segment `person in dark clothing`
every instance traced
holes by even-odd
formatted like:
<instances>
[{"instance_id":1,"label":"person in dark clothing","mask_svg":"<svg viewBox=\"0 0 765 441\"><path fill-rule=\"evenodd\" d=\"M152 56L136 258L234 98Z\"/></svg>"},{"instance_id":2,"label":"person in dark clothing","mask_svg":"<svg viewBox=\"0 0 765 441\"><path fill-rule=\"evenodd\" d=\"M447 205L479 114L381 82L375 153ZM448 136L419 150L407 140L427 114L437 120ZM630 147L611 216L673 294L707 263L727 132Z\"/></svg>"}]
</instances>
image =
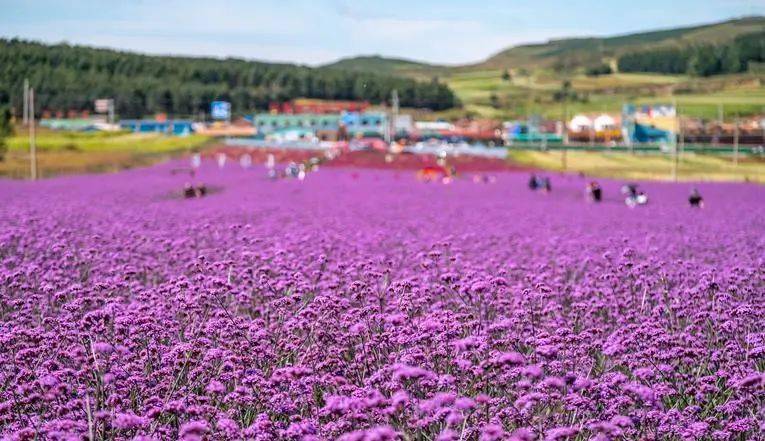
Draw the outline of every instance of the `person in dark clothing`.
<instances>
[{"instance_id":1,"label":"person in dark clothing","mask_svg":"<svg viewBox=\"0 0 765 441\"><path fill-rule=\"evenodd\" d=\"M190 183L186 183L184 186L183 194L185 198L192 198L196 197L196 193L194 188Z\"/></svg>"},{"instance_id":2,"label":"person in dark clothing","mask_svg":"<svg viewBox=\"0 0 765 441\"><path fill-rule=\"evenodd\" d=\"M602 199L602 189L599 185L599 184L595 182L594 185L592 192L593 198L596 202L600 202Z\"/></svg>"},{"instance_id":3,"label":"person in dark clothing","mask_svg":"<svg viewBox=\"0 0 765 441\"><path fill-rule=\"evenodd\" d=\"M697 188L693 188L688 200L691 207L703 208L703 198Z\"/></svg>"},{"instance_id":4,"label":"person in dark clothing","mask_svg":"<svg viewBox=\"0 0 765 441\"><path fill-rule=\"evenodd\" d=\"M593 181L588 184L586 191L588 196L591 201L596 202L601 202L602 198L602 189L596 181Z\"/></svg>"},{"instance_id":5,"label":"person in dark clothing","mask_svg":"<svg viewBox=\"0 0 765 441\"><path fill-rule=\"evenodd\" d=\"M195 191L196 193L196 197L202 197L206 196L207 192L207 188L206 188L205 184L200 184L196 187Z\"/></svg>"},{"instance_id":6,"label":"person in dark clothing","mask_svg":"<svg viewBox=\"0 0 765 441\"><path fill-rule=\"evenodd\" d=\"M539 179L535 174L531 174L528 184L529 189L533 191L538 189L540 185Z\"/></svg>"},{"instance_id":7,"label":"person in dark clothing","mask_svg":"<svg viewBox=\"0 0 765 441\"><path fill-rule=\"evenodd\" d=\"M549 177L544 177L542 181L542 188L545 193L547 193L551 192L551 182Z\"/></svg>"},{"instance_id":8,"label":"person in dark clothing","mask_svg":"<svg viewBox=\"0 0 765 441\"><path fill-rule=\"evenodd\" d=\"M626 195L629 198L635 199L636 198L638 194L638 190L637 185L633 183L625 184L622 188L622 193Z\"/></svg>"}]
</instances>

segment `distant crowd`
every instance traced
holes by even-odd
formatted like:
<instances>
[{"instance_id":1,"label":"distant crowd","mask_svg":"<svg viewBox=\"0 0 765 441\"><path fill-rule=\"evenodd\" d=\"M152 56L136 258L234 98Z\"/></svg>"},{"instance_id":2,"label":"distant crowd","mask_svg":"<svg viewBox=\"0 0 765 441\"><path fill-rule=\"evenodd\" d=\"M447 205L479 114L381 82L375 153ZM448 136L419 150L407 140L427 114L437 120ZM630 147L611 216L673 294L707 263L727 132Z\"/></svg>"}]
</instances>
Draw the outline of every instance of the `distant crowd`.
<instances>
[{"instance_id":1,"label":"distant crowd","mask_svg":"<svg viewBox=\"0 0 765 441\"><path fill-rule=\"evenodd\" d=\"M625 197L624 204L631 208L647 205L649 200L647 193L634 183L628 183L621 187L621 193ZM528 186L531 191L540 191L546 193L550 193L552 189L551 181L549 177L531 174L528 182ZM604 193L602 188L597 181L590 181L585 188L585 196L588 201L595 203L600 203L603 199ZM703 198L697 188L693 188L688 198L688 202L691 207L698 208L703 208L704 203Z\"/></svg>"},{"instance_id":2,"label":"distant crowd","mask_svg":"<svg viewBox=\"0 0 765 441\"><path fill-rule=\"evenodd\" d=\"M267 175L270 180L285 179L295 179L301 182L305 180L307 173L317 171L322 160L316 156L305 162L290 162L282 169L278 168L273 154L269 154L265 164L267 171ZM449 184L457 174L456 168L445 163L435 167L425 167L417 173L418 180L426 182L438 181ZM647 205L649 200L647 193L635 183L627 183L621 187L621 193L624 197L624 204L631 208ZM532 173L529 178L527 185L531 191L548 194L552 192L552 182L550 176L542 176ZM604 190L598 182L593 180L587 183L585 187L585 197L588 202L599 203L604 200ZM183 189L183 196L188 199L205 197L208 193L208 188L202 183L195 185L187 182ZM697 188L693 188L688 198L689 206L695 208L704 208L704 199ZM191 156L191 167L190 171L193 178L201 163L201 155L197 153ZM490 184L496 182L495 177L488 175L475 175L472 182ZM243 155L240 159L240 165L244 168L249 168L252 164L252 158L248 155ZM226 155L221 153L217 158L217 162L220 169L225 166L227 159Z\"/></svg>"}]
</instances>

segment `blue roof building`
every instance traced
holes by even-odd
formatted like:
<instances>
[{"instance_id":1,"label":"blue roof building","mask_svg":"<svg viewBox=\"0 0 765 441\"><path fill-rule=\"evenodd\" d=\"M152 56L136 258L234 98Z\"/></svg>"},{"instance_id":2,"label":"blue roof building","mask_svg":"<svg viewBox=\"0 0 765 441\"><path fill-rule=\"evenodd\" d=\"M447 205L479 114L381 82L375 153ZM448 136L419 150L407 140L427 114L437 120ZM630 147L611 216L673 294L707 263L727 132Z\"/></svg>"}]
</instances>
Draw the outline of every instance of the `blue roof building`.
<instances>
[{"instance_id":1,"label":"blue roof building","mask_svg":"<svg viewBox=\"0 0 765 441\"><path fill-rule=\"evenodd\" d=\"M315 134L322 132L338 131L341 125L345 127L347 133L351 136L373 137L377 136L381 137L384 135L388 117L383 112L345 112L340 114L276 114L266 113L254 115L253 122L259 135L268 135L287 130L302 129L311 131Z\"/></svg>"},{"instance_id":2,"label":"blue roof building","mask_svg":"<svg viewBox=\"0 0 765 441\"><path fill-rule=\"evenodd\" d=\"M340 122L340 117L336 115L298 114L276 114L265 113L255 115L253 122L259 134L266 135L283 131L287 129L306 129L314 132L322 130L333 131L338 130Z\"/></svg>"},{"instance_id":3,"label":"blue roof building","mask_svg":"<svg viewBox=\"0 0 765 441\"><path fill-rule=\"evenodd\" d=\"M176 120L162 121L150 120L121 120L119 124L121 128L138 133L164 133L179 136L183 136L191 134L193 131L192 121L186 120Z\"/></svg>"},{"instance_id":4,"label":"blue roof building","mask_svg":"<svg viewBox=\"0 0 765 441\"><path fill-rule=\"evenodd\" d=\"M388 121L386 114L382 112L367 112L363 113L351 112L346 112L341 115L341 121L350 135L354 136L373 137L377 136L381 137L385 135L387 121Z\"/></svg>"}]
</instances>

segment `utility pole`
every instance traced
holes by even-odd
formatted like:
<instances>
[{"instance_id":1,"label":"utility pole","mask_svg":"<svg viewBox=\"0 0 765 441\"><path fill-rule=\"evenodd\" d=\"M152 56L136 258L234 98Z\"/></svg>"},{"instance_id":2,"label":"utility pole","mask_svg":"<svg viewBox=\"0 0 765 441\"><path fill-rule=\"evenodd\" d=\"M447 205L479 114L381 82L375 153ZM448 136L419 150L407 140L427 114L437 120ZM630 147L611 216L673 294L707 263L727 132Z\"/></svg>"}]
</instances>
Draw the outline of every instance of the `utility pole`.
<instances>
[{"instance_id":1,"label":"utility pole","mask_svg":"<svg viewBox=\"0 0 765 441\"><path fill-rule=\"evenodd\" d=\"M533 92L533 88L532 91L529 95L527 100L526 109L526 123L527 131L530 135L531 131L531 107ZM531 141L530 144L531 144L535 141ZM541 142L540 144L540 150L541 148ZM528 138L532 139L531 137Z\"/></svg>"},{"instance_id":2,"label":"utility pole","mask_svg":"<svg viewBox=\"0 0 765 441\"><path fill-rule=\"evenodd\" d=\"M718 126L716 132L715 143L714 141L715 146L719 146L721 142L720 138L723 132L724 116L724 108L722 103L718 103Z\"/></svg>"},{"instance_id":3,"label":"utility pole","mask_svg":"<svg viewBox=\"0 0 765 441\"><path fill-rule=\"evenodd\" d=\"M115 110L114 99L110 97L109 101L108 112L108 121L110 124L114 124L115 118Z\"/></svg>"},{"instance_id":4,"label":"utility pole","mask_svg":"<svg viewBox=\"0 0 765 441\"><path fill-rule=\"evenodd\" d=\"M762 115L760 121L761 128L762 132L762 138L763 146L765 146L765 105L762 110Z\"/></svg>"},{"instance_id":5,"label":"utility pole","mask_svg":"<svg viewBox=\"0 0 765 441\"><path fill-rule=\"evenodd\" d=\"M569 146L568 127L567 129L568 117L568 98L567 94L563 97L562 134L562 155L561 159L562 163L562 167L564 171L567 169L567 150Z\"/></svg>"},{"instance_id":6,"label":"utility pole","mask_svg":"<svg viewBox=\"0 0 765 441\"><path fill-rule=\"evenodd\" d=\"M683 135L682 130L682 121L679 114L678 109L675 98L673 98L673 104L678 134L673 143L672 177L673 182L677 182L678 178L679 149L679 144L681 144Z\"/></svg>"},{"instance_id":7,"label":"utility pole","mask_svg":"<svg viewBox=\"0 0 765 441\"><path fill-rule=\"evenodd\" d=\"M678 122L679 134L680 152L681 156L684 152L685 143L684 134L684 123L682 117L679 112L679 110L677 110L678 114Z\"/></svg>"},{"instance_id":8,"label":"utility pole","mask_svg":"<svg viewBox=\"0 0 765 441\"><path fill-rule=\"evenodd\" d=\"M564 110L564 114L562 124L562 138L565 145L568 145L570 141L569 142L568 120L569 116L568 107L567 104Z\"/></svg>"},{"instance_id":9,"label":"utility pole","mask_svg":"<svg viewBox=\"0 0 765 441\"><path fill-rule=\"evenodd\" d=\"M568 142L568 133L567 129L568 113L568 98L567 94L564 94L562 104L563 109L562 110L562 138L565 146Z\"/></svg>"},{"instance_id":10,"label":"utility pole","mask_svg":"<svg viewBox=\"0 0 765 441\"><path fill-rule=\"evenodd\" d=\"M399 98L398 94L397 89L393 89L391 93L391 103L392 111L390 119L388 123L388 133L387 140L388 144L395 141L396 131L396 125L398 120L399 110Z\"/></svg>"},{"instance_id":11,"label":"utility pole","mask_svg":"<svg viewBox=\"0 0 765 441\"><path fill-rule=\"evenodd\" d=\"M735 120L734 133L734 144L733 161L734 165L738 166L739 146L739 120L738 115Z\"/></svg>"},{"instance_id":12,"label":"utility pole","mask_svg":"<svg viewBox=\"0 0 765 441\"><path fill-rule=\"evenodd\" d=\"M22 121L23 125L27 125L29 118L28 119L29 111L28 107L29 101L29 83L28 79L24 79L23 88L23 112Z\"/></svg>"},{"instance_id":13,"label":"utility pole","mask_svg":"<svg viewBox=\"0 0 765 441\"><path fill-rule=\"evenodd\" d=\"M34 90L32 87L29 91L28 102L29 129L30 147L30 171L32 180L36 180L38 172L37 167L35 128L35 117Z\"/></svg>"},{"instance_id":14,"label":"utility pole","mask_svg":"<svg viewBox=\"0 0 765 441\"><path fill-rule=\"evenodd\" d=\"M720 125L722 125L724 121L724 106L722 102L718 103L718 121Z\"/></svg>"}]
</instances>

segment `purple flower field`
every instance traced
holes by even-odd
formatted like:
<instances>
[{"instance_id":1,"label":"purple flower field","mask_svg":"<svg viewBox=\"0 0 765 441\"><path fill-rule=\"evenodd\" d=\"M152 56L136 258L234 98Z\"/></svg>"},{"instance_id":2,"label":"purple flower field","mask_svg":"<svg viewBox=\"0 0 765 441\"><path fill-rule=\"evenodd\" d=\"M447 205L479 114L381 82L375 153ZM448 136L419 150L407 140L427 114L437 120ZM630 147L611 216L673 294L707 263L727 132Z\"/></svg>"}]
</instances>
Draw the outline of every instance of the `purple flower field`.
<instances>
[{"instance_id":1,"label":"purple flower field","mask_svg":"<svg viewBox=\"0 0 765 441\"><path fill-rule=\"evenodd\" d=\"M700 184L707 206L701 210L688 208L689 184L644 183L650 204L630 210L621 201L618 182L602 182L606 200L598 205L584 202L585 178L554 176L552 194L530 193L525 174L498 174L495 184L478 184L463 178L449 185L417 183L412 172L324 169L300 181L267 181L264 169L217 168L205 163L200 179L217 191L202 199L186 200L176 197L186 178L170 175L172 164L109 175L58 178L35 183L0 180L0 439L369 440L615 440L619 439L722 440L762 439L765 428L765 187L739 184Z\"/></svg>"}]
</instances>

